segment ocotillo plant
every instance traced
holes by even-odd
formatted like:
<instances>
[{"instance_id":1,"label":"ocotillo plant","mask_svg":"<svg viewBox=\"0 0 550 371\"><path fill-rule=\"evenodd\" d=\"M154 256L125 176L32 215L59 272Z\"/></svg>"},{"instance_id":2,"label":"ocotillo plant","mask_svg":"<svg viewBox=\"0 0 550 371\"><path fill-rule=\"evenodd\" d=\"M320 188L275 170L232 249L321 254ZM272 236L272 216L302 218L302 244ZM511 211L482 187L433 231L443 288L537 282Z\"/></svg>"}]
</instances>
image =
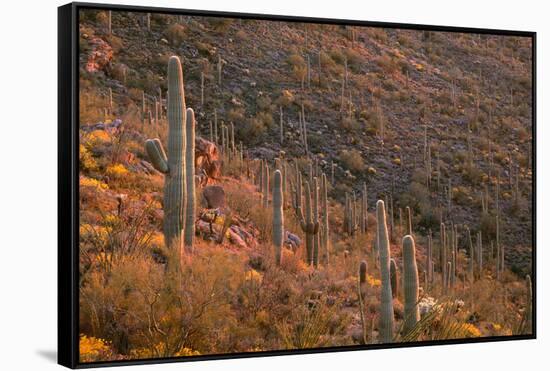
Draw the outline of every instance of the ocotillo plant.
<instances>
[{"instance_id":1,"label":"ocotillo plant","mask_svg":"<svg viewBox=\"0 0 550 371\"><path fill-rule=\"evenodd\" d=\"M273 208L273 218L272 222L273 226L272 236L274 248L275 261L277 265L281 265L284 234L284 225L283 202L282 175L279 169L274 172L273 187L273 200L272 204Z\"/></svg>"},{"instance_id":2,"label":"ocotillo plant","mask_svg":"<svg viewBox=\"0 0 550 371\"><path fill-rule=\"evenodd\" d=\"M186 144L186 132L184 124L186 120L186 111L182 70L180 61L178 57L172 56L168 63L168 88L169 92L168 117L168 156L166 155L159 139L150 139L146 141L145 147L153 165L156 169L165 175L164 196L164 217L163 226L165 245L169 248L178 248L181 252L181 239L183 226L186 197L185 159L184 155Z\"/></svg>"},{"instance_id":3,"label":"ocotillo plant","mask_svg":"<svg viewBox=\"0 0 550 371\"><path fill-rule=\"evenodd\" d=\"M193 241L195 233L195 201L196 199L195 192L195 118L194 111L189 107L186 111L186 137L185 160L185 172L187 193L184 235L184 243L185 247L188 252L193 252Z\"/></svg>"},{"instance_id":4,"label":"ocotillo plant","mask_svg":"<svg viewBox=\"0 0 550 371\"><path fill-rule=\"evenodd\" d=\"M298 210L298 220L300 221L300 225L303 231L306 235L306 244L307 264L313 264L313 253L314 239L319 230L319 225L318 220L314 220L314 214L312 208L311 191L309 182L305 181L305 217L301 207Z\"/></svg>"},{"instance_id":5,"label":"ocotillo plant","mask_svg":"<svg viewBox=\"0 0 550 371\"><path fill-rule=\"evenodd\" d=\"M393 322L394 316L390 275L390 250L388 232L387 228L385 206L383 200L378 200L377 205L377 243L379 254L381 281L380 321L379 325L380 343L389 343L393 341Z\"/></svg>"},{"instance_id":6,"label":"ocotillo plant","mask_svg":"<svg viewBox=\"0 0 550 371\"><path fill-rule=\"evenodd\" d=\"M403 238L403 285L405 305L404 306L405 313L404 324L404 334L408 333L416 324L420 318L418 305L419 289L419 285L418 270L416 262L416 255L414 238L408 235Z\"/></svg>"},{"instance_id":7,"label":"ocotillo plant","mask_svg":"<svg viewBox=\"0 0 550 371\"><path fill-rule=\"evenodd\" d=\"M394 259L390 259L390 278L392 293L392 297L396 298L398 297L399 287L399 275L397 265Z\"/></svg>"},{"instance_id":8,"label":"ocotillo plant","mask_svg":"<svg viewBox=\"0 0 550 371\"><path fill-rule=\"evenodd\" d=\"M323 249L325 257L325 263L328 267L329 261L330 239L329 226L329 217L327 191L327 177L323 172L321 180L321 200L322 216L323 234L322 238L323 244Z\"/></svg>"}]
</instances>

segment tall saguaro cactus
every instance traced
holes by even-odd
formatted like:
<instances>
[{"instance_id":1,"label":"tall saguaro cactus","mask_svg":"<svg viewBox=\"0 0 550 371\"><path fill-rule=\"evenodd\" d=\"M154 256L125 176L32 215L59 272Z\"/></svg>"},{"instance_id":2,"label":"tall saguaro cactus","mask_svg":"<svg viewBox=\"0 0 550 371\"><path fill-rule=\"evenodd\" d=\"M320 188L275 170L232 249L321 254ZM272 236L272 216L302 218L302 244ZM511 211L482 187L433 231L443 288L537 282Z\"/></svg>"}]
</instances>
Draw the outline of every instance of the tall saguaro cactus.
<instances>
[{"instance_id":1,"label":"tall saguaro cactus","mask_svg":"<svg viewBox=\"0 0 550 371\"><path fill-rule=\"evenodd\" d=\"M318 178L314 176L312 193L313 199L313 218L315 223L319 224L319 189ZM319 250L321 245L320 240L320 234L318 233L314 235L313 256L313 265L317 268L319 261Z\"/></svg>"},{"instance_id":2,"label":"tall saguaro cactus","mask_svg":"<svg viewBox=\"0 0 550 371\"><path fill-rule=\"evenodd\" d=\"M418 270L416 260L416 255L415 244L413 236L408 235L403 238L403 272L404 280L403 285L405 305L404 333L408 333L416 324L420 318L418 305L419 289L419 285Z\"/></svg>"},{"instance_id":3,"label":"tall saguaro cactus","mask_svg":"<svg viewBox=\"0 0 550 371\"><path fill-rule=\"evenodd\" d=\"M390 249L386 217L385 206L383 200L378 200L376 205L377 217L377 242L379 253L381 280L381 301L379 330L381 343L391 343L393 340L393 327L394 315L390 277Z\"/></svg>"},{"instance_id":4,"label":"tall saguaro cactus","mask_svg":"<svg viewBox=\"0 0 550 371\"><path fill-rule=\"evenodd\" d=\"M147 140L145 144L146 151L156 169L165 175L164 194L164 215L163 228L165 244L168 248L175 248L181 251L182 243L182 234L185 210L186 181L185 174L185 165L186 133L185 127L186 113L182 67L178 57L172 56L168 63L168 89L169 93L168 110L168 156L165 152L158 138Z\"/></svg>"},{"instance_id":5,"label":"tall saguaro cactus","mask_svg":"<svg viewBox=\"0 0 550 371\"><path fill-rule=\"evenodd\" d=\"M189 252L193 252L193 240L195 233L195 203L196 199L195 194L195 125L195 117L193 109L187 107L186 114L186 138L185 161L185 173L187 193L184 235L184 245Z\"/></svg>"},{"instance_id":6,"label":"tall saguaro cactus","mask_svg":"<svg viewBox=\"0 0 550 371\"><path fill-rule=\"evenodd\" d=\"M272 234L274 249L275 261L277 265L280 265L282 260L282 252L284 237L284 225L283 202L283 198L282 175L280 170L274 171L273 188L272 204L273 210L273 217L272 224L273 222Z\"/></svg>"},{"instance_id":7,"label":"tall saguaro cactus","mask_svg":"<svg viewBox=\"0 0 550 371\"><path fill-rule=\"evenodd\" d=\"M307 264L313 264L314 239L319 230L319 224L318 220L315 220L312 205L310 184L307 180L305 183L305 191L305 217L300 205L297 211L298 217L302 229L306 235L306 244Z\"/></svg>"},{"instance_id":8,"label":"tall saguaro cactus","mask_svg":"<svg viewBox=\"0 0 550 371\"><path fill-rule=\"evenodd\" d=\"M323 172L321 179L321 198L322 220L322 234L323 248L325 256L325 262L328 266L329 262L330 239L329 226L329 217L327 191L327 177Z\"/></svg>"}]
</instances>

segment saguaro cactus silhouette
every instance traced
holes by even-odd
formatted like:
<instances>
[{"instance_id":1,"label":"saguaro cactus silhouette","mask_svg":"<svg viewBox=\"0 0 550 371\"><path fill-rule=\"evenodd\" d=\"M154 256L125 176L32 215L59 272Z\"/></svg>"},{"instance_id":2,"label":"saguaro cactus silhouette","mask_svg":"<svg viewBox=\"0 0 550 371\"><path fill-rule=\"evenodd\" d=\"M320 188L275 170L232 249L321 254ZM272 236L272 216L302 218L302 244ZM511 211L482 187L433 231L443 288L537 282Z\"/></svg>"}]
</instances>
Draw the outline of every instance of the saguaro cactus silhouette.
<instances>
[{"instance_id":1,"label":"saguaro cactus silhouette","mask_svg":"<svg viewBox=\"0 0 550 371\"><path fill-rule=\"evenodd\" d=\"M403 332L408 333L416 324L420 318L418 305L419 285L418 270L416 260L416 253L415 244L413 236L408 235L403 238L403 287L405 304L404 306L405 314Z\"/></svg>"},{"instance_id":2,"label":"saguaro cactus silhouette","mask_svg":"<svg viewBox=\"0 0 550 371\"><path fill-rule=\"evenodd\" d=\"M184 235L184 245L189 252L193 252L193 239L195 235L195 184L194 180L195 176L195 118L193 109L187 107L186 114L186 139L185 162L185 173L187 194Z\"/></svg>"},{"instance_id":3,"label":"saguaro cactus silhouette","mask_svg":"<svg viewBox=\"0 0 550 371\"><path fill-rule=\"evenodd\" d=\"M164 194L164 215L163 228L165 244L168 248L176 248L181 250L182 234L185 210L185 197L186 191L185 164L186 132L184 124L186 120L186 110L182 69L179 57L173 56L168 61L168 90L169 94L168 111L168 157L166 154L158 138L147 140L145 144L146 151L156 169L165 175Z\"/></svg>"},{"instance_id":4,"label":"saguaro cactus silhouette","mask_svg":"<svg viewBox=\"0 0 550 371\"><path fill-rule=\"evenodd\" d=\"M277 265L281 265L284 234L284 225L283 202L282 175L280 170L276 170L274 173L272 197L273 216L272 225L273 223L272 236L274 248L275 261Z\"/></svg>"},{"instance_id":5,"label":"saguaro cactus silhouette","mask_svg":"<svg viewBox=\"0 0 550 371\"><path fill-rule=\"evenodd\" d=\"M377 242L379 253L381 280L381 301L380 316L379 331L381 343L389 343L393 341L393 325L394 315L390 277L390 250L388 232L386 221L386 215L384 201L378 200L376 205L377 217Z\"/></svg>"}]
</instances>

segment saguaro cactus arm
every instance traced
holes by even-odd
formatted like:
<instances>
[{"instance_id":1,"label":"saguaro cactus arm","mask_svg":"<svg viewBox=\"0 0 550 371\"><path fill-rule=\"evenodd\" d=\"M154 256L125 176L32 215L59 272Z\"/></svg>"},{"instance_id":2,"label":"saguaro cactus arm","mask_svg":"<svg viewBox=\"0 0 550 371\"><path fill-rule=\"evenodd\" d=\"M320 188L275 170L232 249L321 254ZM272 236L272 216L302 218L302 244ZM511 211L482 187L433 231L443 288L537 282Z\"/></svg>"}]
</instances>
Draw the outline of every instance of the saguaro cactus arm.
<instances>
[{"instance_id":1,"label":"saguaro cactus arm","mask_svg":"<svg viewBox=\"0 0 550 371\"><path fill-rule=\"evenodd\" d=\"M193 252L193 239L195 235L195 183L194 179L195 175L195 117L193 109L187 107L186 114L186 138L185 161L185 171L187 196L185 217L184 242L186 248L189 252Z\"/></svg>"},{"instance_id":2,"label":"saguaro cactus arm","mask_svg":"<svg viewBox=\"0 0 550 371\"><path fill-rule=\"evenodd\" d=\"M145 143L145 148L148 155L155 169L164 174L168 174L169 172L168 160L165 152L159 139L155 138L156 139L148 139Z\"/></svg>"}]
</instances>

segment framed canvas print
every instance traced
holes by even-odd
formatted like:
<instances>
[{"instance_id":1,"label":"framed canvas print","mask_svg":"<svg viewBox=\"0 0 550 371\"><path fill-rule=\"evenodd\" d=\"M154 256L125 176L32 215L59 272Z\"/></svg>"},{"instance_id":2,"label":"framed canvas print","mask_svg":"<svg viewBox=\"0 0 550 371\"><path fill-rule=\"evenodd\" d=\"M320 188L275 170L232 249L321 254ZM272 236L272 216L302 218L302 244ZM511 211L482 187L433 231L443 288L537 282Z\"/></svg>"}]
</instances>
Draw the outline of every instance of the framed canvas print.
<instances>
[{"instance_id":1,"label":"framed canvas print","mask_svg":"<svg viewBox=\"0 0 550 371\"><path fill-rule=\"evenodd\" d=\"M535 338L535 183L535 32L479 29L141 7L74 3L59 7L59 363L72 368L479 342Z\"/></svg>"}]
</instances>

